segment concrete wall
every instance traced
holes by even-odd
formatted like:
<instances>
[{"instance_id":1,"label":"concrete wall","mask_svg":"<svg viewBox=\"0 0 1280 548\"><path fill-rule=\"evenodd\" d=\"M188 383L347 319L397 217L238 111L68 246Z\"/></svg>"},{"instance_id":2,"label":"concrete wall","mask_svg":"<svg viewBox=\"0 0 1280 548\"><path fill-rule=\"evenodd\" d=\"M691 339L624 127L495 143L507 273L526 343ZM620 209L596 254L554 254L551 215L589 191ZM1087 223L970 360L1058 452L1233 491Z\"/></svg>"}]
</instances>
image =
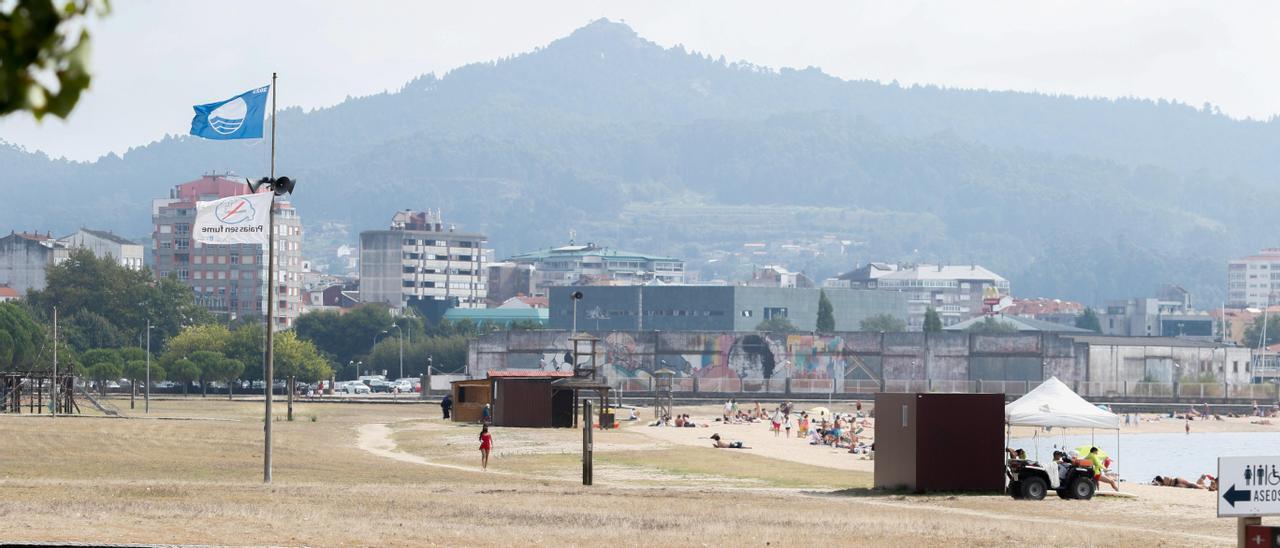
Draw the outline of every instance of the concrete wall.
<instances>
[{"instance_id":1,"label":"concrete wall","mask_svg":"<svg viewBox=\"0 0 1280 548\"><path fill-rule=\"evenodd\" d=\"M1083 343L1069 337L1046 333L995 334L902 332L898 333L844 332L827 335L720 332L607 331L590 333L599 338L595 361L607 379L648 379L658 368L672 369L679 378L722 379L834 379L838 391L850 380L1015 381L1039 381L1055 376L1066 382L1140 382L1146 378L1168 383L1174 363L1192 369L1192 376L1211 372L1214 382L1249 383L1249 348L1181 347ZM565 369L564 352L570 348L567 330L493 332L470 342L467 373L477 377L496 369Z\"/></svg>"},{"instance_id":2,"label":"concrete wall","mask_svg":"<svg viewBox=\"0 0 1280 548\"><path fill-rule=\"evenodd\" d=\"M1229 347L1214 348L1210 347L1145 345L1135 344L1131 345L1090 345L1088 352L1088 380L1098 382L1198 382L1199 377L1212 378L1214 382L1249 383L1252 376L1250 370L1251 352L1249 348Z\"/></svg>"}]
</instances>

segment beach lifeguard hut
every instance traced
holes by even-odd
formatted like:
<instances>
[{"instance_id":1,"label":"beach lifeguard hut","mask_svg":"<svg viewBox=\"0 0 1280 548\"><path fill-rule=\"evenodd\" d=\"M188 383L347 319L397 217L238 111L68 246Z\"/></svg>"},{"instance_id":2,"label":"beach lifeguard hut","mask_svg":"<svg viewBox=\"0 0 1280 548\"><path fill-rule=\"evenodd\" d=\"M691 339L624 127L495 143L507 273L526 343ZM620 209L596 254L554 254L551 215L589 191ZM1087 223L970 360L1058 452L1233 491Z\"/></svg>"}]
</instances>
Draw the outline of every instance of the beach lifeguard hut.
<instances>
[{"instance_id":1,"label":"beach lifeguard hut","mask_svg":"<svg viewBox=\"0 0 1280 548\"><path fill-rule=\"evenodd\" d=\"M666 368L657 370L653 374L653 382L655 419L661 419L665 417L673 415L672 406L672 396L674 371Z\"/></svg>"}]
</instances>

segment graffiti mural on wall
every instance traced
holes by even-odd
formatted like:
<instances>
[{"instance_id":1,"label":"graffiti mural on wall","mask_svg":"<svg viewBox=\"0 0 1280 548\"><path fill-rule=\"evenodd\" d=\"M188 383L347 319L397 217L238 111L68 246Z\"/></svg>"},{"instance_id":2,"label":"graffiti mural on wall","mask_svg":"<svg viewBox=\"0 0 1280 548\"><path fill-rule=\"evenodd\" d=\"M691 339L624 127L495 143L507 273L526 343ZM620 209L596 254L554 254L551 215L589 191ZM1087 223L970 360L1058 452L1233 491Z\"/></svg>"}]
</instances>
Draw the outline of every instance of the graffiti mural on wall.
<instances>
[{"instance_id":1,"label":"graffiti mural on wall","mask_svg":"<svg viewBox=\"0 0 1280 548\"><path fill-rule=\"evenodd\" d=\"M759 333L703 333L610 332L598 334L597 361L602 373L610 379L634 378L649 379L655 371L665 368L674 371L677 377L762 379L789 378L805 379L856 378L874 379L879 375L880 358L879 354L857 351L858 346L842 335L790 335ZM543 331L495 333L487 337L506 337L505 344L486 339L480 346L479 354L502 354L502 359L476 359L481 364L501 363L505 368L553 371L572 371L568 337L564 332Z\"/></svg>"}]
</instances>

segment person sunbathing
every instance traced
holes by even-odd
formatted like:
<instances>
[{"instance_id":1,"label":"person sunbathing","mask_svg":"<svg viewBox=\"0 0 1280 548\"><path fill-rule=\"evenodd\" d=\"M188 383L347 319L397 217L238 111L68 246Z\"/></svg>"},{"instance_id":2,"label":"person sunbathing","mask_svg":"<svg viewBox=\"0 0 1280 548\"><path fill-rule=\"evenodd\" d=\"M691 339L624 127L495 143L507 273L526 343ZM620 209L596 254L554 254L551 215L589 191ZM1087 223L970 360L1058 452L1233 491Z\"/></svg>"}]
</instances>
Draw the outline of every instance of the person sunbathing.
<instances>
[{"instance_id":1,"label":"person sunbathing","mask_svg":"<svg viewBox=\"0 0 1280 548\"><path fill-rule=\"evenodd\" d=\"M718 433L711 435L714 448L726 448L743 449L748 448L740 441L727 442L722 440Z\"/></svg>"},{"instance_id":2,"label":"person sunbathing","mask_svg":"<svg viewBox=\"0 0 1280 548\"><path fill-rule=\"evenodd\" d=\"M1206 487L1198 483L1194 483L1181 477L1164 476L1156 475L1150 485L1198 489L1205 489Z\"/></svg>"},{"instance_id":3,"label":"person sunbathing","mask_svg":"<svg viewBox=\"0 0 1280 548\"><path fill-rule=\"evenodd\" d=\"M1201 488L1211 491L1218 491L1218 482L1217 478L1209 474L1202 474L1195 484ZM1206 479L1209 482L1206 484Z\"/></svg>"}]
</instances>

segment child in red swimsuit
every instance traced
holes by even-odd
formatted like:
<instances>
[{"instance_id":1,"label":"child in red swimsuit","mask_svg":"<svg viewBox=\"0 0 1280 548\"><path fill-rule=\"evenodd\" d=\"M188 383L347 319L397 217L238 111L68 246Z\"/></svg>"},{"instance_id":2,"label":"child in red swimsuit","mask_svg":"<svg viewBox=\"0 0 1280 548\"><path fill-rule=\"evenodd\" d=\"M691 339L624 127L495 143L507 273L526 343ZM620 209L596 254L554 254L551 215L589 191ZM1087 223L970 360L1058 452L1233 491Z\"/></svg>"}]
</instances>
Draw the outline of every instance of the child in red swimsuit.
<instances>
[{"instance_id":1,"label":"child in red swimsuit","mask_svg":"<svg viewBox=\"0 0 1280 548\"><path fill-rule=\"evenodd\" d=\"M487 466L492 445L492 438L487 426L483 426L480 435L479 433L480 447L479 447L482 457L482 469L487 470Z\"/></svg>"}]
</instances>

